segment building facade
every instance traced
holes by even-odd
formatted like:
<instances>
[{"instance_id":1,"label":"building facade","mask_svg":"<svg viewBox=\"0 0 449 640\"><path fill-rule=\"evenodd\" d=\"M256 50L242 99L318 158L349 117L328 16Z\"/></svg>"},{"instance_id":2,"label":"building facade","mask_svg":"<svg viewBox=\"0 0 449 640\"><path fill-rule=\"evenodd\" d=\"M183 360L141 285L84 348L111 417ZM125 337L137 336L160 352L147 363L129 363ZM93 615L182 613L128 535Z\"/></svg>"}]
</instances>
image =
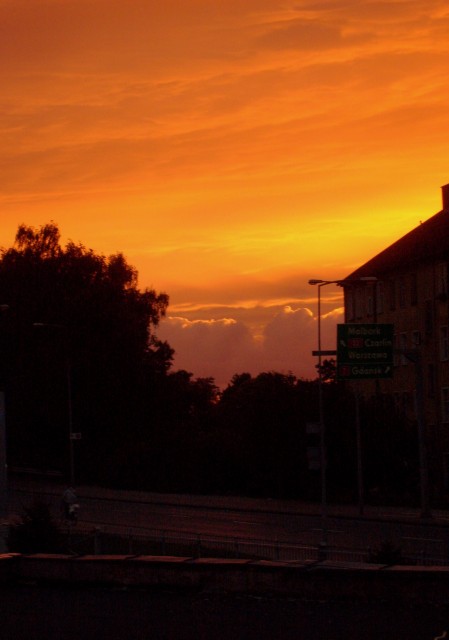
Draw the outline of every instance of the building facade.
<instances>
[{"instance_id":1,"label":"building facade","mask_svg":"<svg viewBox=\"0 0 449 640\"><path fill-rule=\"evenodd\" d=\"M449 184L442 187L443 207L441 211L414 229L350 274L343 282L345 301L345 323L380 323L393 324L395 355L393 378L357 382L363 394L380 393L393 394L398 405L412 418L416 413L417 388L422 401L427 453L432 483L441 495L449 490ZM376 278L376 280L364 281L360 278ZM418 358L419 367L411 360Z\"/></svg>"}]
</instances>

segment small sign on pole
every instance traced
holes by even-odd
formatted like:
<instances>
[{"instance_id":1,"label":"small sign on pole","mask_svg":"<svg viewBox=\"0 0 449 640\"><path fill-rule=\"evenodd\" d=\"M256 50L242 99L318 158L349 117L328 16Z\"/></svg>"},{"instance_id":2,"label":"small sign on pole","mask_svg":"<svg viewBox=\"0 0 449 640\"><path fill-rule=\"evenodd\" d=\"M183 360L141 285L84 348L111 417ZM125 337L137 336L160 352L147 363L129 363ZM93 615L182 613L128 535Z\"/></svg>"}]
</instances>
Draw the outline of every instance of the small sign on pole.
<instances>
[{"instance_id":1,"label":"small sign on pole","mask_svg":"<svg viewBox=\"0 0 449 640\"><path fill-rule=\"evenodd\" d=\"M321 423L319 422L309 422L307 423L306 424L306 434L310 435L311 434L320 434L321 430Z\"/></svg>"},{"instance_id":2,"label":"small sign on pole","mask_svg":"<svg viewBox=\"0 0 449 640\"><path fill-rule=\"evenodd\" d=\"M308 469L312 471L317 471L321 469L321 456L320 447L314 446L307 446L307 459Z\"/></svg>"}]
</instances>

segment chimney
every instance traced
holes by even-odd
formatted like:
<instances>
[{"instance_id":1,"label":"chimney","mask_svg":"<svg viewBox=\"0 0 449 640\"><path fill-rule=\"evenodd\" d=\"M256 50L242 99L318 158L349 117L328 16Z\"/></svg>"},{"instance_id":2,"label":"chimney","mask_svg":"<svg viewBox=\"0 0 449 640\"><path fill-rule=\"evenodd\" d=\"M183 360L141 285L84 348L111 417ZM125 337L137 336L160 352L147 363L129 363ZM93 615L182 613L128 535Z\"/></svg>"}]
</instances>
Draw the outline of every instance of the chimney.
<instances>
[{"instance_id":1,"label":"chimney","mask_svg":"<svg viewBox=\"0 0 449 640\"><path fill-rule=\"evenodd\" d=\"M441 187L442 191L442 200L443 210L449 210L449 184L447 184Z\"/></svg>"}]
</instances>

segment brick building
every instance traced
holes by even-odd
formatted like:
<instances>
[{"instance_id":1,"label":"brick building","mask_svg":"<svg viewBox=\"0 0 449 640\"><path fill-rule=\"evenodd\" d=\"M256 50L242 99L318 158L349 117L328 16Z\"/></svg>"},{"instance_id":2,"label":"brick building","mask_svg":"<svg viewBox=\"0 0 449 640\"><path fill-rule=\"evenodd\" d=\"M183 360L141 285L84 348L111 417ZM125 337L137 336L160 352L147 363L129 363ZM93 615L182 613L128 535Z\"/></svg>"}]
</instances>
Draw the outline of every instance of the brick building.
<instances>
[{"instance_id":1,"label":"brick building","mask_svg":"<svg viewBox=\"0 0 449 640\"><path fill-rule=\"evenodd\" d=\"M345 323L393 323L395 348L404 351L413 351L418 354L421 364L426 439L432 483L436 486L447 491L449 487L449 281L448 273L449 260L449 184L442 187L443 209L421 224L350 274L343 282L345 297ZM408 415L414 416L417 381L415 365L402 354L395 356L394 374L391 379L370 380L357 382L364 394L377 392L394 394L396 400ZM376 282L356 281L361 277L376 277Z\"/></svg>"}]
</instances>

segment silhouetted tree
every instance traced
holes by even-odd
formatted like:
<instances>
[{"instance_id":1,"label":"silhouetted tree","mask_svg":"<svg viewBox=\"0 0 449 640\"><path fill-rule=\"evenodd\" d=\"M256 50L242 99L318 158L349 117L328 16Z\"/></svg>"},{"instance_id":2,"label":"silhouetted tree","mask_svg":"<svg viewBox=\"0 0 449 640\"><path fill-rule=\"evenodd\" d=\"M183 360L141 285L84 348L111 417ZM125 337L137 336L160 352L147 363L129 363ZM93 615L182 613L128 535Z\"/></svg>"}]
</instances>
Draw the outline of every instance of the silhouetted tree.
<instances>
[{"instance_id":1,"label":"silhouetted tree","mask_svg":"<svg viewBox=\"0 0 449 640\"><path fill-rule=\"evenodd\" d=\"M174 355L169 345L158 340L154 332L168 305L168 296L150 289L138 290L136 271L120 253L106 257L71 241L62 248L58 226L52 222L37 229L23 225L19 227L13 248L2 250L0 260L0 300L9 306L9 314L3 325L8 348L3 377L8 379L8 435L10 464L50 466L66 469L66 451L68 443L68 374L71 381L73 426L75 431L82 432L82 441L77 444L78 470L88 477L95 477L108 455L142 425L150 423L150 417L143 415L145 393L150 393L152 378L166 375Z\"/></svg>"},{"instance_id":2,"label":"silhouetted tree","mask_svg":"<svg viewBox=\"0 0 449 640\"><path fill-rule=\"evenodd\" d=\"M35 501L28 507L24 509L24 512L18 520L11 523L8 532L8 547L10 552L27 553L57 553L62 551L63 547L62 535L56 523L52 517L48 505L41 501Z\"/></svg>"},{"instance_id":3,"label":"silhouetted tree","mask_svg":"<svg viewBox=\"0 0 449 640\"><path fill-rule=\"evenodd\" d=\"M362 402L361 411L361 420L363 428L363 464L365 472L365 479L366 497L368 502L387 504L400 504L417 505L419 501L419 470L417 426L415 422L410 420L406 416L396 404L393 395L377 395Z\"/></svg>"},{"instance_id":4,"label":"silhouetted tree","mask_svg":"<svg viewBox=\"0 0 449 640\"><path fill-rule=\"evenodd\" d=\"M157 339L155 331L168 306L168 295L149 289L139 290L137 273L121 253L106 257L71 241L62 248L58 226L52 222L37 229L21 224L13 247L0 252L0 304L9 304L9 313L0 315L1 334L0 382L7 383L8 464L57 469L67 473L69 405L71 399L73 430L82 433L82 440L75 442L77 479L117 486L175 492L228 493L280 497L320 498L319 472L308 469L307 448L310 444L306 424L319 421L319 381L298 380L294 375L274 372L236 374L221 394L212 378L195 378L188 371L171 371L174 352L168 344ZM390 399L379 397L361 404L366 494L385 500L415 499L417 483L416 429L401 418ZM323 360L321 374L328 463L328 493L330 501L355 500L357 484L356 473L355 401L350 389L335 377L335 360Z\"/></svg>"},{"instance_id":5,"label":"silhouetted tree","mask_svg":"<svg viewBox=\"0 0 449 640\"><path fill-rule=\"evenodd\" d=\"M331 359L324 359L321 365L321 376L322 382L336 382L336 362L333 358ZM320 365L316 365L316 370L317 368L319 374Z\"/></svg>"},{"instance_id":6,"label":"silhouetted tree","mask_svg":"<svg viewBox=\"0 0 449 640\"><path fill-rule=\"evenodd\" d=\"M237 443L241 476L245 478L242 490L248 494L278 496L297 495L301 479L300 469L305 460L304 439L304 415L301 414L298 402L297 381L293 375L286 375L274 372L267 372L252 378L248 373L234 376L230 384L224 391L218 408L221 424L227 427L233 440Z\"/></svg>"}]
</instances>

